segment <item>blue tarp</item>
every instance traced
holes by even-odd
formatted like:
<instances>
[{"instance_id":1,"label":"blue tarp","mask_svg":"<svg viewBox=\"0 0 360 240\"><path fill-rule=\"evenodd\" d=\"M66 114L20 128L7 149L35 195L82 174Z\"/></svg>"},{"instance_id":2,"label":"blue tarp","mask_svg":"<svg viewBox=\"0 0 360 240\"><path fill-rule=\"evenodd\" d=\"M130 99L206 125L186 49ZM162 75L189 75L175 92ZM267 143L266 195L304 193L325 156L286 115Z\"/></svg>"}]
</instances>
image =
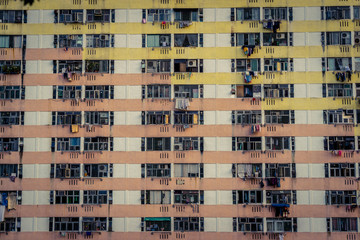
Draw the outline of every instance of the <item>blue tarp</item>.
<instances>
[{"instance_id":1,"label":"blue tarp","mask_svg":"<svg viewBox=\"0 0 360 240\"><path fill-rule=\"evenodd\" d=\"M290 205L288 204L273 204L270 206L275 207L290 207Z\"/></svg>"}]
</instances>

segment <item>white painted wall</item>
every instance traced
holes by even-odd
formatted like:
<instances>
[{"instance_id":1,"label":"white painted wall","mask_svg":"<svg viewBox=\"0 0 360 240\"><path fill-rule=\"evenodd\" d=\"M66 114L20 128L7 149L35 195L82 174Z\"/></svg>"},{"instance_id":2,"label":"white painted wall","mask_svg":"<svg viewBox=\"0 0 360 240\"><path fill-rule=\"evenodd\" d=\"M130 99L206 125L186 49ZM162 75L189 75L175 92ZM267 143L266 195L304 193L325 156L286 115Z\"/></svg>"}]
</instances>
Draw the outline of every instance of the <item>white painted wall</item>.
<instances>
[{"instance_id":1,"label":"white painted wall","mask_svg":"<svg viewBox=\"0 0 360 240\"><path fill-rule=\"evenodd\" d=\"M310 96L308 97L313 98L322 98L322 84L308 84L309 93L311 94L309 94Z\"/></svg>"},{"instance_id":2,"label":"white painted wall","mask_svg":"<svg viewBox=\"0 0 360 240\"><path fill-rule=\"evenodd\" d=\"M231 59L219 59L217 60L216 61L216 72L226 72L230 73L231 71Z\"/></svg>"},{"instance_id":3,"label":"white painted wall","mask_svg":"<svg viewBox=\"0 0 360 240\"><path fill-rule=\"evenodd\" d=\"M35 100L38 99L52 99L53 95L53 87L51 86L26 86L25 91L25 99Z\"/></svg>"},{"instance_id":4,"label":"white painted wall","mask_svg":"<svg viewBox=\"0 0 360 240\"><path fill-rule=\"evenodd\" d=\"M296 110L294 111L295 115L295 124L308 124L308 111L306 110Z\"/></svg>"},{"instance_id":5,"label":"white painted wall","mask_svg":"<svg viewBox=\"0 0 360 240\"><path fill-rule=\"evenodd\" d=\"M293 33L293 45L296 46L305 46L306 44L306 33L302 32L298 32L300 33Z\"/></svg>"},{"instance_id":6,"label":"white painted wall","mask_svg":"<svg viewBox=\"0 0 360 240\"><path fill-rule=\"evenodd\" d=\"M308 120L309 124L323 124L323 111L321 110L312 110L307 112L309 113L308 115L309 119Z\"/></svg>"},{"instance_id":7,"label":"white painted wall","mask_svg":"<svg viewBox=\"0 0 360 240\"><path fill-rule=\"evenodd\" d=\"M113 177L116 178L141 178L141 164L114 164L113 167Z\"/></svg>"},{"instance_id":8,"label":"white painted wall","mask_svg":"<svg viewBox=\"0 0 360 240\"><path fill-rule=\"evenodd\" d=\"M216 60L214 59L204 59L203 62L204 66L203 69L204 73L212 73L216 72Z\"/></svg>"},{"instance_id":9,"label":"white painted wall","mask_svg":"<svg viewBox=\"0 0 360 240\"><path fill-rule=\"evenodd\" d=\"M307 44L305 45L312 46L321 46L321 33L319 32L310 32L306 34L307 36Z\"/></svg>"},{"instance_id":10,"label":"white painted wall","mask_svg":"<svg viewBox=\"0 0 360 240\"><path fill-rule=\"evenodd\" d=\"M129 9L128 12L127 17L127 21L130 22L138 23L142 22L142 9Z\"/></svg>"},{"instance_id":11,"label":"white painted wall","mask_svg":"<svg viewBox=\"0 0 360 240\"><path fill-rule=\"evenodd\" d=\"M31 24L48 23L54 23L54 11L52 10L27 10L27 24Z\"/></svg>"},{"instance_id":12,"label":"white painted wall","mask_svg":"<svg viewBox=\"0 0 360 240\"><path fill-rule=\"evenodd\" d=\"M114 99L141 99L142 97L142 95L141 90L142 92L142 87L141 85L138 85L134 86L114 86Z\"/></svg>"},{"instance_id":13,"label":"white painted wall","mask_svg":"<svg viewBox=\"0 0 360 240\"><path fill-rule=\"evenodd\" d=\"M129 42L128 43L128 47L131 48L142 48L142 35L140 34L130 34L132 35L128 35Z\"/></svg>"},{"instance_id":14,"label":"white painted wall","mask_svg":"<svg viewBox=\"0 0 360 240\"><path fill-rule=\"evenodd\" d=\"M23 178L49 178L50 176L50 164L24 164L23 167Z\"/></svg>"},{"instance_id":15,"label":"white painted wall","mask_svg":"<svg viewBox=\"0 0 360 240\"><path fill-rule=\"evenodd\" d=\"M114 37L114 47L117 48L126 48L127 46L127 35L125 34L115 34Z\"/></svg>"},{"instance_id":16,"label":"white painted wall","mask_svg":"<svg viewBox=\"0 0 360 240\"><path fill-rule=\"evenodd\" d=\"M113 191L113 203L116 204L124 204L137 205L141 204L141 191Z\"/></svg>"},{"instance_id":17,"label":"white painted wall","mask_svg":"<svg viewBox=\"0 0 360 240\"><path fill-rule=\"evenodd\" d=\"M219 47L231 47L231 34L229 33L225 33L227 34L216 34L216 46Z\"/></svg>"},{"instance_id":18,"label":"white painted wall","mask_svg":"<svg viewBox=\"0 0 360 240\"><path fill-rule=\"evenodd\" d=\"M294 63L294 71L297 72L305 72L306 70L306 59L304 58L295 58L293 59ZM296 94L296 91L295 92Z\"/></svg>"},{"instance_id":19,"label":"white painted wall","mask_svg":"<svg viewBox=\"0 0 360 240\"><path fill-rule=\"evenodd\" d=\"M51 60L27 60L26 63L26 74L52 74L53 72L53 61Z\"/></svg>"},{"instance_id":20,"label":"white painted wall","mask_svg":"<svg viewBox=\"0 0 360 240\"><path fill-rule=\"evenodd\" d=\"M204 8L203 11L203 21L206 22L215 22L216 20L216 9L214 8ZM228 22L230 19L229 17Z\"/></svg>"},{"instance_id":21,"label":"white painted wall","mask_svg":"<svg viewBox=\"0 0 360 240\"><path fill-rule=\"evenodd\" d=\"M127 60L114 60L114 73L117 74L123 73L127 73ZM122 43L122 47L126 47L126 42L124 43ZM125 43L125 46L123 46L124 45ZM115 87L117 87L116 85Z\"/></svg>"},{"instance_id":22,"label":"white painted wall","mask_svg":"<svg viewBox=\"0 0 360 240\"><path fill-rule=\"evenodd\" d=\"M115 9L115 22L127 22L127 10L125 9Z\"/></svg>"},{"instance_id":23,"label":"white painted wall","mask_svg":"<svg viewBox=\"0 0 360 240\"><path fill-rule=\"evenodd\" d=\"M297 98L306 98L307 96L307 85L305 84L294 84L294 97Z\"/></svg>"},{"instance_id":24,"label":"white painted wall","mask_svg":"<svg viewBox=\"0 0 360 240\"><path fill-rule=\"evenodd\" d=\"M306 7L305 10L306 10L305 12L306 20L313 20L311 21L321 20L321 11L320 7Z\"/></svg>"},{"instance_id":25,"label":"white painted wall","mask_svg":"<svg viewBox=\"0 0 360 240\"><path fill-rule=\"evenodd\" d=\"M37 151L41 152L42 151L46 151L50 152L51 150L51 138L24 138L24 152L30 152Z\"/></svg>"},{"instance_id":26,"label":"white painted wall","mask_svg":"<svg viewBox=\"0 0 360 240\"><path fill-rule=\"evenodd\" d=\"M231 85L226 85L220 84L222 85L216 85L216 98L233 98L234 95L231 94Z\"/></svg>"},{"instance_id":27,"label":"white painted wall","mask_svg":"<svg viewBox=\"0 0 360 240\"><path fill-rule=\"evenodd\" d=\"M208 48L209 47L216 47L216 34L203 34L203 44L204 44L203 46ZM204 17L205 19L205 15L204 13Z\"/></svg>"},{"instance_id":28,"label":"white painted wall","mask_svg":"<svg viewBox=\"0 0 360 240\"><path fill-rule=\"evenodd\" d=\"M25 112L24 119L24 125L51 125L52 117L52 116L51 112Z\"/></svg>"},{"instance_id":29,"label":"white painted wall","mask_svg":"<svg viewBox=\"0 0 360 240\"><path fill-rule=\"evenodd\" d=\"M222 22L226 21L225 22L230 20L230 15L231 9L229 8L216 8L216 14L215 12L216 16L216 21L218 22Z\"/></svg>"},{"instance_id":30,"label":"white painted wall","mask_svg":"<svg viewBox=\"0 0 360 240\"><path fill-rule=\"evenodd\" d=\"M218 194L217 196L217 191L204 191L204 204L207 205L217 205L218 200L217 198ZM209 164L204 164L207 165ZM213 165L215 165L214 163Z\"/></svg>"},{"instance_id":31,"label":"white painted wall","mask_svg":"<svg viewBox=\"0 0 360 240\"><path fill-rule=\"evenodd\" d=\"M204 98L216 98L216 85L206 84L204 86L203 84ZM230 87L229 90L230 92Z\"/></svg>"},{"instance_id":32,"label":"white painted wall","mask_svg":"<svg viewBox=\"0 0 360 240\"><path fill-rule=\"evenodd\" d=\"M53 48L54 46L54 35L27 35L27 43L26 48L32 49L33 48Z\"/></svg>"},{"instance_id":33,"label":"white painted wall","mask_svg":"<svg viewBox=\"0 0 360 240\"><path fill-rule=\"evenodd\" d=\"M50 197L50 191L22 191L22 205L49 205L50 203L49 199Z\"/></svg>"},{"instance_id":34,"label":"white painted wall","mask_svg":"<svg viewBox=\"0 0 360 240\"><path fill-rule=\"evenodd\" d=\"M129 60L128 63L129 68L128 69L128 73L142 73L141 62L141 60Z\"/></svg>"}]
</instances>

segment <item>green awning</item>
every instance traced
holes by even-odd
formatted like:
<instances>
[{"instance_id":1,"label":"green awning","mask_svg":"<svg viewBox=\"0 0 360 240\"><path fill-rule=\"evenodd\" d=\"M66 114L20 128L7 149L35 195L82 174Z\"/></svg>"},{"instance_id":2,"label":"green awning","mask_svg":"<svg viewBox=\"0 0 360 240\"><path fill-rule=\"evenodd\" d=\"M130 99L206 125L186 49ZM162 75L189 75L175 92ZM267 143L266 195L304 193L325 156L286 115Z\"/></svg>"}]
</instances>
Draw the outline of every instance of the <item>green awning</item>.
<instances>
[{"instance_id":1,"label":"green awning","mask_svg":"<svg viewBox=\"0 0 360 240\"><path fill-rule=\"evenodd\" d=\"M153 217L145 217L145 219L143 220L148 221L171 221L171 218L169 217L157 217L159 218Z\"/></svg>"}]
</instances>

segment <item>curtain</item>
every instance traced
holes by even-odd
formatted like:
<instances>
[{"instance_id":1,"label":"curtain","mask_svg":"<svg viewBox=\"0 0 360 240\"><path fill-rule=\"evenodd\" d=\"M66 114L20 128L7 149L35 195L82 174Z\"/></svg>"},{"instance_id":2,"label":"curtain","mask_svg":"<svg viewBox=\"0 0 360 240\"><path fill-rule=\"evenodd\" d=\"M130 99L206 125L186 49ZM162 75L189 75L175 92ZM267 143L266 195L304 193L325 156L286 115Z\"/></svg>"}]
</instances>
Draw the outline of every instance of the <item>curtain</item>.
<instances>
[{"instance_id":1,"label":"curtain","mask_svg":"<svg viewBox=\"0 0 360 240\"><path fill-rule=\"evenodd\" d=\"M187 36L190 46L196 47L198 44L198 35L196 34L191 34L187 35Z\"/></svg>"},{"instance_id":2,"label":"curtain","mask_svg":"<svg viewBox=\"0 0 360 240\"><path fill-rule=\"evenodd\" d=\"M160 204L161 202L161 195L162 195L161 191L150 191L150 203L153 204Z\"/></svg>"},{"instance_id":3,"label":"curtain","mask_svg":"<svg viewBox=\"0 0 360 240\"><path fill-rule=\"evenodd\" d=\"M9 43L10 37L8 36L0 36L0 48L9 48Z\"/></svg>"},{"instance_id":4,"label":"curtain","mask_svg":"<svg viewBox=\"0 0 360 240\"><path fill-rule=\"evenodd\" d=\"M174 41L175 47L182 47L184 43L186 35L184 34L178 34L180 35L175 35Z\"/></svg>"},{"instance_id":5,"label":"curtain","mask_svg":"<svg viewBox=\"0 0 360 240\"><path fill-rule=\"evenodd\" d=\"M180 164L175 164L174 167L174 176L177 177L182 177L182 166L184 165Z\"/></svg>"}]
</instances>

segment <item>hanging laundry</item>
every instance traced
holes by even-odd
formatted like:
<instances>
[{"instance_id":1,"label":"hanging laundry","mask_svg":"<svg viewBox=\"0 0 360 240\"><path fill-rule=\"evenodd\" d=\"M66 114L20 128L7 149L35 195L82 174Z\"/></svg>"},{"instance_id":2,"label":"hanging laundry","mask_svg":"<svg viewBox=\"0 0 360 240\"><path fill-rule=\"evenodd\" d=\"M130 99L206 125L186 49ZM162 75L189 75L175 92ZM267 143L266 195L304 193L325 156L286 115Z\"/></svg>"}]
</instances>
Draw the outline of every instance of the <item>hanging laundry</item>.
<instances>
[{"instance_id":1,"label":"hanging laundry","mask_svg":"<svg viewBox=\"0 0 360 240\"><path fill-rule=\"evenodd\" d=\"M4 220L5 206L1 205L0 208L0 222L3 222Z\"/></svg>"},{"instance_id":2,"label":"hanging laundry","mask_svg":"<svg viewBox=\"0 0 360 240\"><path fill-rule=\"evenodd\" d=\"M255 46L253 45L244 45L246 46L242 46L242 50L243 50L245 55L247 56L251 56L254 52Z\"/></svg>"},{"instance_id":3,"label":"hanging laundry","mask_svg":"<svg viewBox=\"0 0 360 240\"><path fill-rule=\"evenodd\" d=\"M244 79L245 83L251 83L252 79L252 77L249 72L245 72L245 74Z\"/></svg>"},{"instance_id":4,"label":"hanging laundry","mask_svg":"<svg viewBox=\"0 0 360 240\"><path fill-rule=\"evenodd\" d=\"M277 33L277 30L281 29L280 28L280 21L275 21L272 28L273 32L273 33Z\"/></svg>"}]
</instances>

